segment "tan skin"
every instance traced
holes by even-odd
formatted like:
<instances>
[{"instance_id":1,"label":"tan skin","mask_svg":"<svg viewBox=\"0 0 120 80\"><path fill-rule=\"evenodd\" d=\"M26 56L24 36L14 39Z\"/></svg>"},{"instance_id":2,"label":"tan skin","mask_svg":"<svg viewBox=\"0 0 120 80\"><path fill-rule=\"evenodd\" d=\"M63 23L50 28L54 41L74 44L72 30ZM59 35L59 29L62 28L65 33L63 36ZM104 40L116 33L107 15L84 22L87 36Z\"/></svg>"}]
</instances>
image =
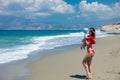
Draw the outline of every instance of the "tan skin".
<instances>
[{"instance_id":1,"label":"tan skin","mask_svg":"<svg viewBox=\"0 0 120 80\"><path fill-rule=\"evenodd\" d=\"M95 54L86 54L84 57L83 61L82 62L83 65L85 69L87 74L87 78L92 78L91 66L91 62L94 55ZM92 44L86 41L86 44L87 50L93 49L92 46ZM89 32L90 36L92 33L90 30ZM95 33L95 32L94 31L94 33Z\"/></svg>"}]
</instances>

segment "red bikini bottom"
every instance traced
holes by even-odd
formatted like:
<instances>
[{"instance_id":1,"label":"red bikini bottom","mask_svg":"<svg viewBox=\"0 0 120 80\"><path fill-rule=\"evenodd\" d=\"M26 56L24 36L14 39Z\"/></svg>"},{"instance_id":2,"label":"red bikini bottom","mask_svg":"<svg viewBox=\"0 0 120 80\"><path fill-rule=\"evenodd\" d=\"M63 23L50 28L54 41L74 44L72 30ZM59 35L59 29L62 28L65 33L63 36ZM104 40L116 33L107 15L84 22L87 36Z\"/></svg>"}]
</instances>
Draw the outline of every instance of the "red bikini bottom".
<instances>
[{"instance_id":1,"label":"red bikini bottom","mask_svg":"<svg viewBox=\"0 0 120 80\"><path fill-rule=\"evenodd\" d=\"M93 54L94 56L95 52L94 49L89 49L88 52L88 54Z\"/></svg>"}]
</instances>

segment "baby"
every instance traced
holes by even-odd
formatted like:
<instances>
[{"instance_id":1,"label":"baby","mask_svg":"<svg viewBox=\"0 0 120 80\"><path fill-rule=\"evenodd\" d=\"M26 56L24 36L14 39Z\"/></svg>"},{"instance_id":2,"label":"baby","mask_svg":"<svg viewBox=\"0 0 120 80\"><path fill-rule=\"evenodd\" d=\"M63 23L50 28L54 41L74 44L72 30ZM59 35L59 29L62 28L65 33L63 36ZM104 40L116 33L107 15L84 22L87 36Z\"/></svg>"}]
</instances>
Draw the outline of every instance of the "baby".
<instances>
[{"instance_id":1,"label":"baby","mask_svg":"<svg viewBox=\"0 0 120 80\"><path fill-rule=\"evenodd\" d=\"M89 29L88 28L84 28L84 32L85 36L84 34L84 39L82 39L82 42L81 49L85 49L86 43L87 38L88 40L89 34Z\"/></svg>"}]
</instances>

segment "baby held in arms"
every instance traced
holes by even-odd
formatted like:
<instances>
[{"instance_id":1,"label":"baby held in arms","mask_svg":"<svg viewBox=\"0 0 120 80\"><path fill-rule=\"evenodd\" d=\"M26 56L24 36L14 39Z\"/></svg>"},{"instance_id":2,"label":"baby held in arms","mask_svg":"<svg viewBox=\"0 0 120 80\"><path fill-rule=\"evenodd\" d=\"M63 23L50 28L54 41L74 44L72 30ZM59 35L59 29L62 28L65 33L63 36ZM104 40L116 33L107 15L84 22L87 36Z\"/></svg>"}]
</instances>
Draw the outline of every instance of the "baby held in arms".
<instances>
[{"instance_id":1,"label":"baby held in arms","mask_svg":"<svg viewBox=\"0 0 120 80\"><path fill-rule=\"evenodd\" d=\"M82 42L81 49L85 49L86 43L86 41L89 37L89 29L88 28L84 28L84 39L82 39Z\"/></svg>"}]
</instances>

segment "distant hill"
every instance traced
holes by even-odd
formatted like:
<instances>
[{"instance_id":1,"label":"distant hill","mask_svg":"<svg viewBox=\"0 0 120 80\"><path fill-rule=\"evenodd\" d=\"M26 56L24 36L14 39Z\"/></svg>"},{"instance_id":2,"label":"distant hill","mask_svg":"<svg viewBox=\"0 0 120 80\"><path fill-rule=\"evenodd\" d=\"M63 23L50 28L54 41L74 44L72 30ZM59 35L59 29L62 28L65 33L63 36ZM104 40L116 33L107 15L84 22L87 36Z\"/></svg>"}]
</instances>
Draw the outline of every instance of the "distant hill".
<instances>
[{"instance_id":1,"label":"distant hill","mask_svg":"<svg viewBox=\"0 0 120 80\"><path fill-rule=\"evenodd\" d=\"M120 22L118 22L116 23L107 25L103 26L102 26L101 30L104 31L111 33L120 33Z\"/></svg>"}]
</instances>

